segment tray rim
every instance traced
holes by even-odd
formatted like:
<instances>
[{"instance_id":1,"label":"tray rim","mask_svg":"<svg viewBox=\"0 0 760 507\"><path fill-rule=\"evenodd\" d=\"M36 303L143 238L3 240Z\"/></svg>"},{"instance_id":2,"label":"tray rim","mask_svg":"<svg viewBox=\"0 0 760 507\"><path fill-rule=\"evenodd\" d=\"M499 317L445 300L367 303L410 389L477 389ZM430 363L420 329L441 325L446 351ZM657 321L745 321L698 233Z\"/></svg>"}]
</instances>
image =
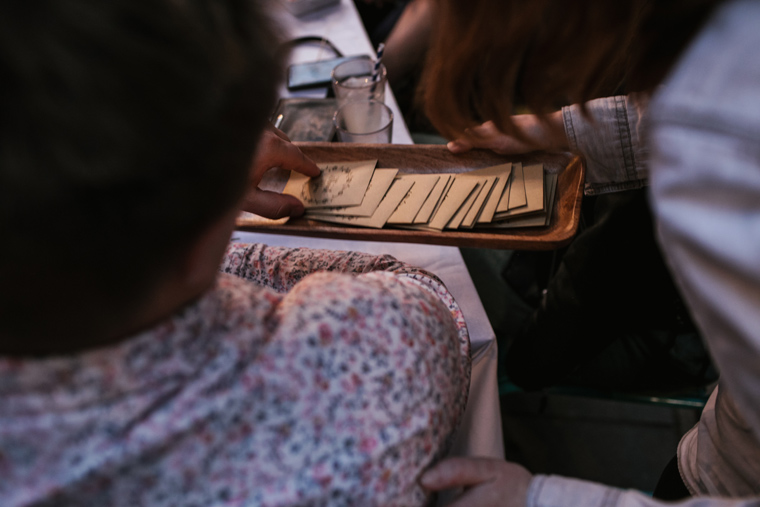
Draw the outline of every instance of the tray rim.
<instances>
[{"instance_id":1,"label":"tray rim","mask_svg":"<svg viewBox=\"0 0 760 507\"><path fill-rule=\"evenodd\" d=\"M291 219L283 224L252 224L241 218L236 225L236 230L265 233L337 239L430 244L465 247L531 250L553 250L567 245L575 235L579 224L585 174L585 163L579 155L567 152L534 152L517 156L500 155L488 150L472 150L464 154L452 155L444 145L357 144L320 142L295 142L305 155L316 161L378 159L378 167L397 167L388 163L410 160L427 163L427 167L404 167L400 169L416 172L456 172L509 162L523 161L528 163L539 161L550 165L549 170L558 172L558 189L550 226L497 230L492 229L437 231L422 231L391 228L374 229L315 221L303 218Z\"/></svg>"}]
</instances>

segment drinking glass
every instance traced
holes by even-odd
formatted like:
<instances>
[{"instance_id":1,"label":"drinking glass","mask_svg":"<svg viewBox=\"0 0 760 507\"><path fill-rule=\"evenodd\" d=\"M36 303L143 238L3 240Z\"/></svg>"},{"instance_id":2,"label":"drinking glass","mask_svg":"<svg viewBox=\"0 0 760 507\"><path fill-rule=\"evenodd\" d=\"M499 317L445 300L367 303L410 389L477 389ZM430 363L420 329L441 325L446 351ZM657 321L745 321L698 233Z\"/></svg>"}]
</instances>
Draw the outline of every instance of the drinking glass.
<instances>
[{"instance_id":1,"label":"drinking glass","mask_svg":"<svg viewBox=\"0 0 760 507\"><path fill-rule=\"evenodd\" d=\"M365 100L361 101L347 102L337 110L334 116L334 121L338 138L342 142L349 142L383 144L390 143L392 136L393 114L390 108L383 103L375 100Z\"/></svg>"},{"instance_id":2,"label":"drinking glass","mask_svg":"<svg viewBox=\"0 0 760 507\"><path fill-rule=\"evenodd\" d=\"M385 66L381 63L377 71L377 80L373 80L372 75L375 64L373 60L366 58L358 58L338 64L332 71L332 87L339 106L352 101L358 101L375 100L380 102L384 101L387 78Z\"/></svg>"}]
</instances>

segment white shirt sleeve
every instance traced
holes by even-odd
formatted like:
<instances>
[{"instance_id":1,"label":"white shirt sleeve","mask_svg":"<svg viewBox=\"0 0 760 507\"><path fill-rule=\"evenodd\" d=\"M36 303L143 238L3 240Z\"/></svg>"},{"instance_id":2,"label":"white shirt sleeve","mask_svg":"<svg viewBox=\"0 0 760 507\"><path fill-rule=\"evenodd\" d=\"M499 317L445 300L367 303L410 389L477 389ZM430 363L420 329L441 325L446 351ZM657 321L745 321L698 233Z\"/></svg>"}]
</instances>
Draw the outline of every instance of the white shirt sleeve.
<instances>
[{"instance_id":1,"label":"white shirt sleeve","mask_svg":"<svg viewBox=\"0 0 760 507\"><path fill-rule=\"evenodd\" d=\"M675 505L686 507L757 507L760 503L760 498L728 499L697 497L676 503L660 501L634 490L624 490L601 485L586 481L555 476L536 475L529 488L526 507L568 507L572 506L595 507L653 507Z\"/></svg>"}]
</instances>

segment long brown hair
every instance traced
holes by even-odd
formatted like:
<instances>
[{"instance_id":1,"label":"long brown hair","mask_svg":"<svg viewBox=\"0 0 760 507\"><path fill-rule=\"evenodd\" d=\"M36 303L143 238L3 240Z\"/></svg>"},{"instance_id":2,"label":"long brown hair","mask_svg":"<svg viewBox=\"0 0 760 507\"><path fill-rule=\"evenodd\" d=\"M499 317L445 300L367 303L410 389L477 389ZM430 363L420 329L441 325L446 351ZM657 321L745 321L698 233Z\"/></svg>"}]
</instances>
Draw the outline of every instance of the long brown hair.
<instances>
[{"instance_id":1,"label":"long brown hair","mask_svg":"<svg viewBox=\"0 0 760 507\"><path fill-rule=\"evenodd\" d=\"M660 82L685 46L720 0L466 0L436 0L436 21L427 62L421 83L420 96L427 116L444 136L451 138L461 135L464 129L490 119L504 132L514 132L510 117L517 101L538 114L549 112L564 104L579 103L616 92L649 91Z\"/></svg>"}]
</instances>

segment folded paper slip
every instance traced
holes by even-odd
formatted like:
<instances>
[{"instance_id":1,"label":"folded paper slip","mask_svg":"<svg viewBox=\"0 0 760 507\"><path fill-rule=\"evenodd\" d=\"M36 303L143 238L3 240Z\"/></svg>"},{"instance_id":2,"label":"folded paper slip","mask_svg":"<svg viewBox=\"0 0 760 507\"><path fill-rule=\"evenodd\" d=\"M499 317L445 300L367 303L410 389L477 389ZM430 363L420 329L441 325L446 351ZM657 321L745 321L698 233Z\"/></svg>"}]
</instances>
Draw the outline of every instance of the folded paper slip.
<instances>
[{"instance_id":1,"label":"folded paper slip","mask_svg":"<svg viewBox=\"0 0 760 507\"><path fill-rule=\"evenodd\" d=\"M440 176L436 174L406 174L399 175L399 179L407 179L413 182L413 185L409 192L388 220L388 224L412 224L424 203L439 180Z\"/></svg>"},{"instance_id":2,"label":"folded paper slip","mask_svg":"<svg viewBox=\"0 0 760 507\"><path fill-rule=\"evenodd\" d=\"M439 208L434 214L430 221L427 225L432 228L441 231L450 221L478 185L477 178L468 178L457 175L444 197Z\"/></svg>"},{"instance_id":3,"label":"folded paper slip","mask_svg":"<svg viewBox=\"0 0 760 507\"><path fill-rule=\"evenodd\" d=\"M324 208L311 208L306 211L306 217L314 213L341 216L354 216L367 217L372 216L393 182L398 170L393 168L380 168L375 170L368 186L361 204L357 206L348 206Z\"/></svg>"},{"instance_id":4,"label":"folded paper slip","mask_svg":"<svg viewBox=\"0 0 760 507\"><path fill-rule=\"evenodd\" d=\"M409 191L414 183L408 180L401 180L397 179L390 188L373 215L369 217L336 216L328 215L313 215L309 218L329 222L366 227L375 228L382 228L393 212Z\"/></svg>"},{"instance_id":5,"label":"folded paper slip","mask_svg":"<svg viewBox=\"0 0 760 507\"><path fill-rule=\"evenodd\" d=\"M323 173L318 177L312 178L296 172L292 172L283 193L295 196L303 203L306 209L312 208L346 206L356 206L361 204L378 160L366 160L368 161L328 163L317 164Z\"/></svg>"},{"instance_id":6,"label":"folded paper slip","mask_svg":"<svg viewBox=\"0 0 760 507\"><path fill-rule=\"evenodd\" d=\"M493 220L500 220L518 215L536 212L544 209L544 174L543 165L538 164L523 167L524 181L524 185L527 203L523 206L505 211L497 211Z\"/></svg>"}]
</instances>

